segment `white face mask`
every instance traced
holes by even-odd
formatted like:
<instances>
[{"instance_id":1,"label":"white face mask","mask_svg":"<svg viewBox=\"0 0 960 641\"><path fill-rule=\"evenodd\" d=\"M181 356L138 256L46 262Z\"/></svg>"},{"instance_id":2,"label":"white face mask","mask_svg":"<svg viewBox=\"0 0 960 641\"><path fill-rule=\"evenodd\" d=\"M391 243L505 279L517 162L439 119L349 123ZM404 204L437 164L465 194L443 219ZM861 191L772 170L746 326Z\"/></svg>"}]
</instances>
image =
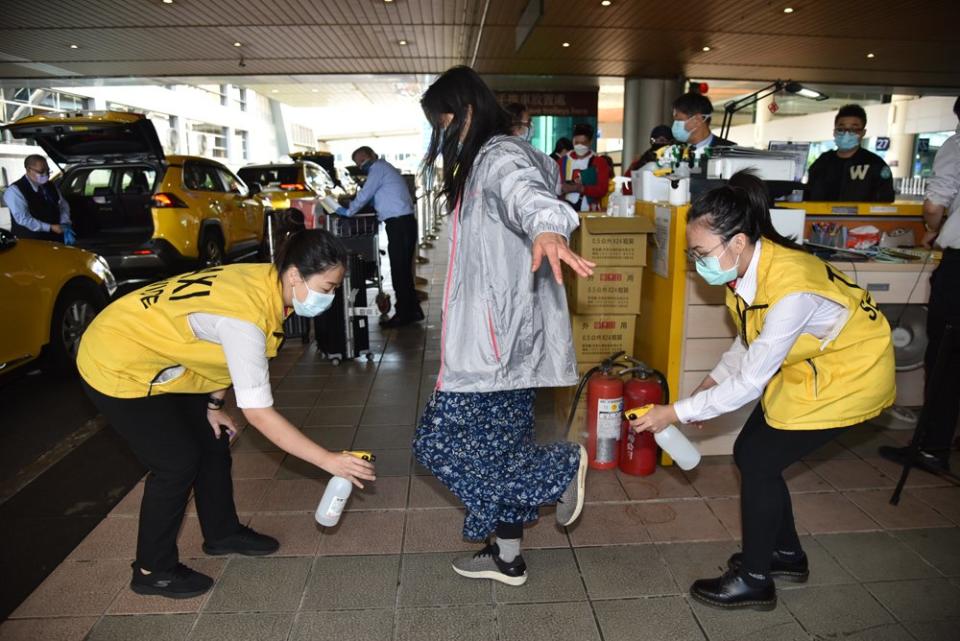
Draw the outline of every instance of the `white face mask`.
<instances>
[{"instance_id":1,"label":"white face mask","mask_svg":"<svg viewBox=\"0 0 960 641\"><path fill-rule=\"evenodd\" d=\"M587 155L590 151L590 147L586 145L580 144L574 144L574 152L579 156L583 156Z\"/></svg>"}]
</instances>

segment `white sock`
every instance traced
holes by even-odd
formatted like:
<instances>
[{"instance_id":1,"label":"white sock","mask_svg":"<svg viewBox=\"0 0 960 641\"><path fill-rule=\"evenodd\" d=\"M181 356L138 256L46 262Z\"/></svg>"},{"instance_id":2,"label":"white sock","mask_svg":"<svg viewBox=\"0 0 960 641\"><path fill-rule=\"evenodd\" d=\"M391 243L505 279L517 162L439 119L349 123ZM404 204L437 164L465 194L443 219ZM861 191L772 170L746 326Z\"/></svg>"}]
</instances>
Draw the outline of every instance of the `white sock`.
<instances>
[{"instance_id":1,"label":"white sock","mask_svg":"<svg viewBox=\"0 0 960 641\"><path fill-rule=\"evenodd\" d=\"M507 539L496 537L495 542L499 549L499 558L506 563L512 563L520 553L520 549L521 539Z\"/></svg>"}]
</instances>

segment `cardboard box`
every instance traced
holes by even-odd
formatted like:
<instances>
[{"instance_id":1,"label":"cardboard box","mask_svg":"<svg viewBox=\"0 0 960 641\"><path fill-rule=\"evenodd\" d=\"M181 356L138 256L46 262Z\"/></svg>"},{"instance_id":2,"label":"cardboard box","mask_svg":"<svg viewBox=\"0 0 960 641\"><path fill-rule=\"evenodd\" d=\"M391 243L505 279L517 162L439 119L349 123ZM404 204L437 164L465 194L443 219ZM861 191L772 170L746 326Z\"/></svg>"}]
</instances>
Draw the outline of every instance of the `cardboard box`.
<instances>
[{"instance_id":1,"label":"cardboard box","mask_svg":"<svg viewBox=\"0 0 960 641\"><path fill-rule=\"evenodd\" d=\"M638 315L594 314L587 315L575 314L571 316L572 334L577 362L586 363L599 362L614 353L621 351L632 353Z\"/></svg>"},{"instance_id":2,"label":"cardboard box","mask_svg":"<svg viewBox=\"0 0 960 641\"><path fill-rule=\"evenodd\" d=\"M581 314L606 313L619 314L638 314L640 310L641 282L643 269L639 267L597 266L592 275L585 278L578 277L568 269L565 281L569 307L573 312Z\"/></svg>"},{"instance_id":3,"label":"cardboard box","mask_svg":"<svg viewBox=\"0 0 960 641\"><path fill-rule=\"evenodd\" d=\"M642 267L646 265L648 235L654 232L654 226L646 216L634 217L603 217L594 215L581 216L580 225L573 235L571 241L572 247L578 254L600 266L625 266Z\"/></svg>"}]
</instances>

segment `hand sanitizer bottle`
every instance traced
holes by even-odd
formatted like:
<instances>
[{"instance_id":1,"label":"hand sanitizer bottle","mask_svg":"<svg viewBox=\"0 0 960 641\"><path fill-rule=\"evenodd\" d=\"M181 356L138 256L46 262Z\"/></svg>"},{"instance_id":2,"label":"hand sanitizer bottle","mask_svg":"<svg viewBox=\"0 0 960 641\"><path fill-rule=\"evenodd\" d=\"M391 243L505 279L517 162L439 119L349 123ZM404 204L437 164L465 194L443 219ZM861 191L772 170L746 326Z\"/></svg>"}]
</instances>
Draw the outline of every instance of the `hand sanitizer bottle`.
<instances>
[{"instance_id":1,"label":"hand sanitizer bottle","mask_svg":"<svg viewBox=\"0 0 960 641\"><path fill-rule=\"evenodd\" d=\"M321 526L330 527L337 525L354 486L348 479L335 475L328 483L315 513L315 519ZM375 457L372 453L364 451L346 451L351 455L371 462L375 461Z\"/></svg>"},{"instance_id":2,"label":"hand sanitizer bottle","mask_svg":"<svg viewBox=\"0 0 960 641\"><path fill-rule=\"evenodd\" d=\"M701 455L697 449L676 426L671 424L661 431L654 434L656 442L674 461L682 470L688 471L696 467L700 463ZM653 406L649 405L643 407L627 410L624 415L632 421L646 414Z\"/></svg>"}]
</instances>

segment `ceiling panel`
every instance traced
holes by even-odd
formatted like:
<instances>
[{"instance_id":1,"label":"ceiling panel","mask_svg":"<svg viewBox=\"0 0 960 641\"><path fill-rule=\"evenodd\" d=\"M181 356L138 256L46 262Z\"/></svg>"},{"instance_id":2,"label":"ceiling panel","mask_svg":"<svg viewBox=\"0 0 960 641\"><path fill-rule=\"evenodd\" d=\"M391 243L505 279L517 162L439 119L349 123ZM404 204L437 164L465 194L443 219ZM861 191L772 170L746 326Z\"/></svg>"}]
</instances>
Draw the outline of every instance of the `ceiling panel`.
<instances>
[{"instance_id":1,"label":"ceiling panel","mask_svg":"<svg viewBox=\"0 0 960 641\"><path fill-rule=\"evenodd\" d=\"M278 74L439 73L453 65L469 63L479 36L476 69L486 74L631 75L669 77L681 75L757 80L787 77L808 81L960 87L955 60L960 59L960 41L956 32L956 3L943 0L849 0L842 3L805 0L790 3L796 11L784 15L783 4L762 0L715 0L679 6L657 0L615 0L606 9L596 0L544 0L544 14L519 52L514 49L516 25L526 3L522 0L269 0L176 0L168 6L159 0L45 0L40 21L35 4L5 2L0 31L0 77L9 78Z\"/></svg>"}]
</instances>

